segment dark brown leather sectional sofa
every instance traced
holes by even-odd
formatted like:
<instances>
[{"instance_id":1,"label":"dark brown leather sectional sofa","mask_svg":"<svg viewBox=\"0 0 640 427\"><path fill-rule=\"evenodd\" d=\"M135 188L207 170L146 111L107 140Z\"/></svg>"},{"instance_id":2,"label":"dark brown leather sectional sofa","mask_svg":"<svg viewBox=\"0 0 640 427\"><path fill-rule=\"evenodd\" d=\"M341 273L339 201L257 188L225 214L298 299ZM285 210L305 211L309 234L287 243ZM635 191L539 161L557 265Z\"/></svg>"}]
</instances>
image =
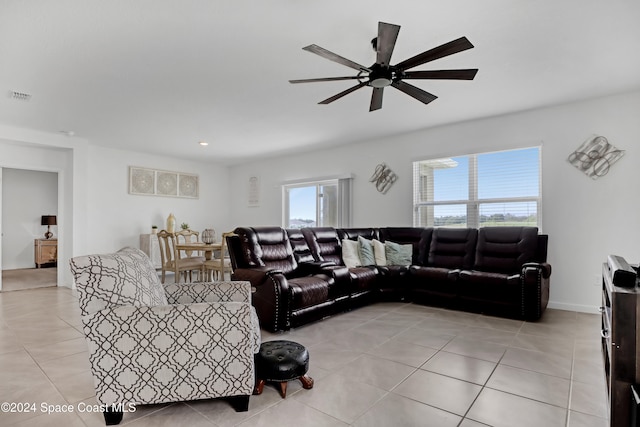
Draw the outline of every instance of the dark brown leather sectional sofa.
<instances>
[{"instance_id":1,"label":"dark brown leather sectional sofa","mask_svg":"<svg viewBox=\"0 0 640 427\"><path fill-rule=\"evenodd\" d=\"M235 229L235 236L227 238L234 271L232 279L250 281L255 290L253 300L262 328L271 331L286 330L333 314L376 301L402 300L519 319L538 320L548 304L551 267L546 261L548 236L539 233L536 227L436 228L401 227L336 229L327 227L284 230L279 227L240 227ZM410 265L371 265L349 268L345 267L342 258L342 239L356 240L360 237L413 245Z\"/></svg>"}]
</instances>

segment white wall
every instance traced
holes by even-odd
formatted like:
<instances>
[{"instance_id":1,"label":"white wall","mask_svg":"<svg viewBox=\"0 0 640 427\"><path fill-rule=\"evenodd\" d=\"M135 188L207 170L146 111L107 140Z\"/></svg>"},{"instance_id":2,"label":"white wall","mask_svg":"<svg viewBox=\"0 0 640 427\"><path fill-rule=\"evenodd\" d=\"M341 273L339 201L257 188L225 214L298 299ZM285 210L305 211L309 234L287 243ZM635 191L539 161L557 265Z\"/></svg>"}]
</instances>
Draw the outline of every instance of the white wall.
<instances>
[{"instance_id":1,"label":"white wall","mask_svg":"<svg viewBox=\"0 0 640 427\"><path fill-rule=\"evenodd\" d=\"M166 226L166 219L170 213L174 214L178 226L183 222L189 223L190 228L201 232L206 228L214 228L217 232L218 237L231 226L229 222L229 210L228 173L226 167L134 152L109 149L90 145L88 159L90 166L87 178L89 185L88 205L86 214L89 219L89 252L98 253L114 251L126 246L139 247L139 235L149 233L153 224L163 230ZM199 174L199 199L154 196L132 195L128 193L129 166L134 166L195 174Z\"/></svg>"},{"instance_id":2,"label":"white wall","mask_svg":"<svg viewBox=\"0 0 640 427\"><path fill-rule=\"evenodd\" d=\"M418 132L331 149L263 160L230 168L230 180L234 226L279 225L281 221L281 183L285 181L353 173L353 226L404 226L412 224L412 161L420 159L542 145L542 231L550 236L548 261L552 264L550 307L593 312L600 303L600 269L608 254L613 253L626 257L631 262L640 262L640 221L636 213L640 208L635 184L640 182L640 170L638 166L640 131L640 92L439 127ZM568 155L593 134L606 136L610 142L627 153L604 178L594 181L582 174L567 162ZM383 161L400 177L386 195L381 195L368 180L376 165ZM247 207L247 180L256 174L261 179L261 202L259 207ZM383 110L376 113L384 120Z\"/></svg>"},{"instance_id":3,"label":"white wall","mask_svg":"<svg viewBox=\"0 0 640 427\"><path fill-rule=\"evenodd\" d=\"M57 215L58 203L58 180L57 173L17 169L6 168L2 170L2 254L2 269L34 268L34 239L43 238L47 228L41 225L41 215ZM52 231L57 238L57 226L53 226Z\"/></svg>"}]
</instances>

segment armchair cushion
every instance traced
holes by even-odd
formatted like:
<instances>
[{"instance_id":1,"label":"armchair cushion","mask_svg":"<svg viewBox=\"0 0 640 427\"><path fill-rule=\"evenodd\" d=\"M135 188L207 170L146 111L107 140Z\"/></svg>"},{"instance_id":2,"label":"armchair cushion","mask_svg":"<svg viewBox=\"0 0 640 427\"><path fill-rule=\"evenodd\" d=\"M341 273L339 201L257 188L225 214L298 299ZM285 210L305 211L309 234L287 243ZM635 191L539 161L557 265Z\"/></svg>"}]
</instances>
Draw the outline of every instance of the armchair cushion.
<instances>
[{"instance_id":1,"label":"armchair cushion","mask_svg":"<svg viewBox=\"0 0 640 427\"><path fill-rule=\"evenodd\" d=\"M76 257L70 260L70 265L79 293L79 301L82 314L86 315L107 308L118 306L155 306L168 304L164 290L158 279L156 271L148 256L139 249L126 247L113 254L91 255Z\"/></svg>"},{"instance_id":2,"label":"armchair cushion","mask_svg":"<svg viewBox=\"0 0 640 427\"><path fill-rule=\"evenodd\" d=\"M209 302L228 302L230 301L251 303L251 286L249 282L245 281L221 281L216 283L209 282L187 283L169 284L164 286L165 293L169 304L185 304Z\"/></svg>"}]
</instances>

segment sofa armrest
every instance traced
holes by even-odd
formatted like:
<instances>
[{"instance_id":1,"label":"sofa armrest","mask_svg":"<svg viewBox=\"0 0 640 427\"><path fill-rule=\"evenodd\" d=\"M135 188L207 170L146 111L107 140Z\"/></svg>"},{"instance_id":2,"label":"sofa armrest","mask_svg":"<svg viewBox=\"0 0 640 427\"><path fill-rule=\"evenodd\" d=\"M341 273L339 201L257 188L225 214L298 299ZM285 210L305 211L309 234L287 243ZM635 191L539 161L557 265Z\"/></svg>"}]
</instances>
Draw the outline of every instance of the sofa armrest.
<instances>
[{"instance_id":1,"label":"sofa armrest","mask_svg":"<svg viewBox=\"0 0 640 427\"><path fill-rule=\"evenodd\" d=\"M252 303L256 310L262 328L273 332L290 328L289 309L290 302L289 299L290 295L288 282L284 274L279 270L266 267L256 267L254 268L244 268L236 269L232 276L232 280L249 281L252 287Z\"/></svg>"},{"instance_id":2,"label":"sofa armrest","mask_svg":"<svg viewBox=\"0 0 640 427\"><path fill-rule=\"evenodd\" d=\"M521 292L521 300L522 315L525 320L538 320L542 315L548 304L550 291L550 282L549 278L551 271L550 265L545 263L528 263L523 265L521 276L521 281L522 285Z\"/></svg>"},{"instance_id":3,"label":"sofa armrest","mask_svg":"<svg viewBox=\"0 0 640 427\"><path fill-rule=\"evenodd\" d=\"M227 396L251 395L254 384L254 353L259 346L260 336L255 324L251 305L243 302L184 304L161 306L121 306L101 310L82 317L83 329L87 340L90 363L96 389L96 399L99 404L128 403L145 404L213 398Z\"/></svg>"},{"instance_id":4,"label":"sofa armrest","mask_svg":"<svg viewBox=\"0 0 640 427\"><path fill-rule=\"evenodd\" d=\"M251 285L249 281L221 281L217 282L207 282L170 284L164 285L165 293L169 304L186 304L210 302L228 302L232 301L250 303L251 301Z\"/></svg>"},{"instance_id":5,"label":"sofa armrest","mask_svg":"<svg viewBox=\"0 0 640 427\"><path fill-rule=\"evenodd\" d=\"M232 274L232 280L237 281L249 281L253 287L257 286L266 281L268 276L276 274L283 274L280 270L268 267L253 267L251 268L239 268L235 270Z\"/></svg>"},{"instance_id":6,"label":"sofa armrest","mask_svg":"<svg viewBox=\"0 0 640 427\"><path fill-rule=\"evenodd\" d=\"M308 262L299 262L297 268L298 272L297 276L302 276L318 274L327 274L323 271L328 267L332 267L336 265L334 262L328 261L312 261Z\"/></svg>"},{"instance_id":7,"label":"sofa armrest","mask_svg":"<svg viewBox=\"0 0 640 427\"><path fill-rule=\"evenodd\" d=\"M531 268L540 269L543 277L545 278L549 278L551 274L551 265L547 263L540 263L531 262L527 263L524 263L522 266L523 271L528 268Z\"/></svg>"}]
</instances>

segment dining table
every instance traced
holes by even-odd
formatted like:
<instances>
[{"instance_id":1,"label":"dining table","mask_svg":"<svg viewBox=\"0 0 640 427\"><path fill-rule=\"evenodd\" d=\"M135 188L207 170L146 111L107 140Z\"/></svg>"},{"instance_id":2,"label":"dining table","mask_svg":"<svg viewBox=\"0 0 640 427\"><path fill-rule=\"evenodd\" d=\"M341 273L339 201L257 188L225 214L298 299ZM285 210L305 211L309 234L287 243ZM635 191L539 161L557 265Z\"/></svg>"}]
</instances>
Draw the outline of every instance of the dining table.
<instances>
[{"instance_id":1,"label":"dining table","mask_svg":"<svg viewBox=\"0 0 640 427\"><path fill-rule=\"evenodd\" d=\"M213 259L213 251L222 251L222 243L214 243L192 242L182 242L184 243L179 243L175 246L178 251L183 250L188 253L191 251L196 252L204 252L205 256L205 260L209 260Z\"/></svg>"}]
</instances>

